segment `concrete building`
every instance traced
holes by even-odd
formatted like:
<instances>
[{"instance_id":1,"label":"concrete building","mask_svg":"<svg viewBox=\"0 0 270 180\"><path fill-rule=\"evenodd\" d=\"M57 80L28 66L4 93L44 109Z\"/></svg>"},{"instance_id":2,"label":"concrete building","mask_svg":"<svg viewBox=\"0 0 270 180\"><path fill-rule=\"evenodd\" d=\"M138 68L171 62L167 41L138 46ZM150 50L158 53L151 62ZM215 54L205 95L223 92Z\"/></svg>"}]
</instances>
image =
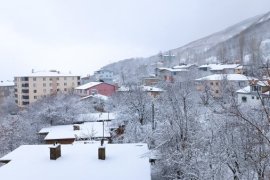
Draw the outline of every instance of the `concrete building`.
<instances>
[{"instance_id":1,"label":"concrete building","mask_svg":"<svg viewBox=\"0 0 270 180\"><path fill-rule=\"evenodd\" d=\"M38 99L45 96L57 93L58 92L67 92L71 91L80 84L80 76L76 76L71 74L65 74L58 72L60 71L51 70L53 71L45 72L33 72L27 75L21 76L17 76L14 78L15 88L15 96L16 102L18 106L22 107L29 104L34 102Z\"/></svg>"},{"instance_id":2,"label":"concrete building","mask_svg":"<svg viewBox=\"0 0 270 180\"><path fill-rule=\"evenodd\" d=\"M140 143L136 144L106 144L102 146L98 143L87 143L89 144L55 145L23 145L13 151L0 159L0 163L5 163L0 169L1 179L6 180L32 180L36 179L41 180L108 180L151 180L151 168L148 157L149 151L147 144Z\"/></svg>"},{"instance_id":3,"label":"concrete building","mask_svg":"<svg viewBox=\"0 0 270 180\"><path fill-rule=\"evenodd\" d=\"M250 81L250 84L244 88L237 91L237 96L239 105L254 107L262 106L262 104L263 104L269 107L270 105L269 101L270 99L270 81L263 81L253 80L255 81Z\"/></svg>"},{"instance_id":4,"label":"concrete building","mask_svg":"<svg viewBox=\"0 0 270 180\"><path fill-rule=\"evenodd\" d=\"M251 80L255 80L257 78L250 77L240 74L213 74L215 75L211 75L197 79L196 78L197 90L200 91L205 91L205 87L206 89L208 87L213 97L221 97L223 93L224 87L229 86L233 87L236 90L238 90L242 88L247 86Z\"/></svg>"},{"instance_id":5,"label":"concrete building","mask_svg":"<svg viewBox=\"0 0 270 180\"><path fill-rule=\"evenodd\" d=\"M105 69L101 69L99 70L94 72L94 76L96 81L100 81L110 83L114 82L113 81L113 77L114 73L112 71Z\"/></svg>"},{"instance_id":6,"label":"concrete building","mask_svg":"<svg viewBox=\"0 0 270 180\"><path fill-rule=\"evenodd\" d=\"M0 99L3 99L1 98L6 97L14 93L14 82L10 81L0 81Z\"/></svg>"}]
</instances>

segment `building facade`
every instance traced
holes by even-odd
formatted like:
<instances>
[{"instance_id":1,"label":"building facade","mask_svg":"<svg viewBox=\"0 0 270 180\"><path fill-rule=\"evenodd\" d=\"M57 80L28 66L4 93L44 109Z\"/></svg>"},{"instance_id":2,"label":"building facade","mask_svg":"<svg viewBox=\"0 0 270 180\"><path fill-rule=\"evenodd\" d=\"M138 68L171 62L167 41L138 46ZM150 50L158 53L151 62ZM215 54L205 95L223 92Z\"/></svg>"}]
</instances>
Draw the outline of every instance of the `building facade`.
<instances>
[{"instance_id":1,"label":"building facade","mask_svg":"<svg viewBox=\"0 0 270 180\"><path fill-rule=\"evenodd\" d=\"M116 92L117 88L117 87L111 84L106 83L102 82L92 82L88 83L78 87L77 86L75 90L76 94L77 94L81 96L87 96L91 95L98 94L106 96L110 96L114 94Z\"/></svg>"},{"instance_id":2,"label":"building facade","mask_svg":"<svg viewBox=\"0 0 270 180\"><path fill-rule=\"evenodd\" d=\"M94 76L96 81L100 81L110 83L114 82L113 81L113 77L114 73L112 71L105 69L101 69L99 70L94 72Z\"/></svg>"},{"instance_id":3,"label":"building facade","mask_svg":"<svg viewBox=\"0 0 270 180\"><path fill-rule=\"evenodd\" d=\"M22 107L38 100L38 99L48 95L55 94L58 92L67 92L71 91L80 84L80 76L76 76L71 74L63 74L58 71L51 71L47 72L37 72L33 73L23 76L17 76L14 78L15 88L14 90L15 94L15 100L18 105L18 106Z\"/></svg>"},{"instance_id":4,"label":"building facade","mask_svg":"<svg viewBox=\"0 0 270 180\"><path fill-rule=\"evenodd\" d=\"M2 97L7 97L7 96L15 94L14 93L14 82L6 81L0 81L0 99L4 98Z\"/></svg>"}]
</instances>

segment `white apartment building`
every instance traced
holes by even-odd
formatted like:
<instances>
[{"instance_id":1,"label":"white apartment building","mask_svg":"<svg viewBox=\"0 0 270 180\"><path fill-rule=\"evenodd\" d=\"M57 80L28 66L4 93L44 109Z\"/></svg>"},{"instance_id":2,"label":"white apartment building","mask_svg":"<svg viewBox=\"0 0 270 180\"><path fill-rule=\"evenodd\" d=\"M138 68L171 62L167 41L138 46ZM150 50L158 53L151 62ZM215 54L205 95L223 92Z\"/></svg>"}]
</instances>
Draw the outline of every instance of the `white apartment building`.
<instances>
[{"instance_id":1,"label":"white apartment building","mask_svg":"<svg viewBox=\"0 0 270 180\"><path fill-rule=\"evenodd\" d=\"M94 72L94 76L96 81L104 81L102 82L112 83L113 81L113 75L115 74L111 71L106 69L101 69L99 70Z\"/></svg>"},{"instance_id":2,"label":"white apartment building","mask_svg":"<svg viewBox=\"0 0 270 180\"><path fill-rule=\"evenodd\" d=\"M15 95L16 103L20 106L22 107L29 104L34 102L38 99L45 96L57 93L58 92L68 92L72 90L79 85L80 85L80 76L76 76L71 74L64 74L59 72L59 71L52 70L48 72L33 72L27 75L21 76L17 76L14 78L15 88Z\"/></svg>"}]
</instances>

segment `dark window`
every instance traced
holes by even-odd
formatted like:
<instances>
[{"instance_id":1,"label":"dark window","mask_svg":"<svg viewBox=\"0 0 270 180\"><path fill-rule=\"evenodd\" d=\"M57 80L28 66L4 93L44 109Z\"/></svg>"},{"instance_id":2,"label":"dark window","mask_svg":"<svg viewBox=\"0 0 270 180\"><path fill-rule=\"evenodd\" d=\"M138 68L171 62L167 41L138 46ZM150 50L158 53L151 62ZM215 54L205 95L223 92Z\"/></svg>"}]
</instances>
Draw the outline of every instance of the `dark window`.
<instances>
[{"instance_id":1,"label":"dark window","mask_svg":"<svg viewBox=\"0 0 270 180\"><path fill-rule=\"evenodd\" d=\"M24 89L23 88L22 93L29 93L29 90L28 89Z\"/></svg>"},{"instance_id":2,"label":"dark window","mask_svg":"<svg viewBox=\"0 0 270 180\"><path fill-rule=\"evenodd\" d=\"M257 100L261 98L257 97Z\"/></svg>"},{"instance_id":3,"label":"dark window","mask_svg":"<svg viewBox=\"0 0 270 180\"><path fill-rule=\"evenodd\" d=\"M23 77L22 76L21 81L28 81L28 77Z\"/></svg>"},{"instance_id":4,"label":"dark window","mask_svg":"<svg viewBox=\"0 0 270 180\"><path fill-rule=\"evenodd\" d=\"M242 102L247 102L247 97L243 96L242 98Z\"/></svg>"},{"instance_id":5,"label":"dark window","mask_svg":"<svg viewBox=\"0 0 270 180\"><path fill-rule=\"evenodd\" d=\"M29 96L22 96L23 99L29 99Z\"/></svg>"},{"instance_id":6,"label":"dark window","mask_svg":"<svg viewBox=\"0 0 270 180\"><path fill-rule=\"evenodd\" d=\"M213 85L213 82L211 82L210 85Z\"/></svg>"},{"instance_id":7,"label":"dark window","mask_svg":"<svg viewBox=\"0 0 270 180\"><path fill-rule=\"evenodd\" d=\"M252 99L254 99L254 96L252 96Z\"/></svg>"},{"instance_id":8,"label":"dark window","mask_svg":"<svg viewBox=\"0 0 270 180\"><path fill-rule=\"evenodd\" d=\"M214 92L217 94L220 92L217 90Z\"/></svg>"},{"instance_id":9,"label":"dark window","mask_svg":"<svg viewBox=\"0 0 270 180\"><path fill-rule=\"evenodd\" d=\"M23 105L28 105L30 103L28 102L23 102Z\"/></svg>"},{"instance_id":10,"label":"dark window","mask_svg":"<svg viewBox=\"0 0 270 180\"><path fill-rule=\"evenodd\" d=\"M22 87L29 87L29 84L28 83L24 83L23 85L22 83Z\"/></svg>"},{"instance_id":11,"label":"dark window","mask_svg":"<svg viewBox=\"0 0 270 180\"><path fill-rule=\"evenodd\" d=\"M33 90L34 93L37 93L37 90Z\"/></svg>"}]
</instances>

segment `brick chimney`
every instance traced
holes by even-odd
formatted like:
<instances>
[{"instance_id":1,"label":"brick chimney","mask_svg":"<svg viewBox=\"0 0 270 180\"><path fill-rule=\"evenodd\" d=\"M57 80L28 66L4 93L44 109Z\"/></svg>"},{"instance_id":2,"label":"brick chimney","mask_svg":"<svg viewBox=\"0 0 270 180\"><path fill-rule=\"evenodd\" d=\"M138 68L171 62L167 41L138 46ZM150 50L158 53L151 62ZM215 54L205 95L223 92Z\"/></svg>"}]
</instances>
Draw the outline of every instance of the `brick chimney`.
<instances>
[{"instance_id":1,"label":"brick chimney","mask_svg":"<svg viewBox=\"0 0 270 180\"><path fill-rule=\"evenodd\" d=\"M105 150L106 150L104 145L103 147L104 140L103 138L101 141L101 145L98 149L98 159L103 160L105 160L106 156Z\"/></svg>"},{"instance_id":2,"label":"brick chimney","mask_svg":"<svg viewBox=\"0 0 270 180\"><path fill-rule=\"evenodd\" d=\"M50 158L51 160L55 160L59 158L60 156L61 158L61 145L56 143L57 144L54 144L48 148L50 148Z\"/></svg>"},{"instance_id":3,"label":"brick chimney","mask_svg":"<svg viewBox=\"0 0 270 180\"><path fill-rule=\"evenodd\" d=\"M80 126L78 124L74 124L73 126L73 130L76 131L76 130L80 130Z\"/></svg>"}]
</instances>

